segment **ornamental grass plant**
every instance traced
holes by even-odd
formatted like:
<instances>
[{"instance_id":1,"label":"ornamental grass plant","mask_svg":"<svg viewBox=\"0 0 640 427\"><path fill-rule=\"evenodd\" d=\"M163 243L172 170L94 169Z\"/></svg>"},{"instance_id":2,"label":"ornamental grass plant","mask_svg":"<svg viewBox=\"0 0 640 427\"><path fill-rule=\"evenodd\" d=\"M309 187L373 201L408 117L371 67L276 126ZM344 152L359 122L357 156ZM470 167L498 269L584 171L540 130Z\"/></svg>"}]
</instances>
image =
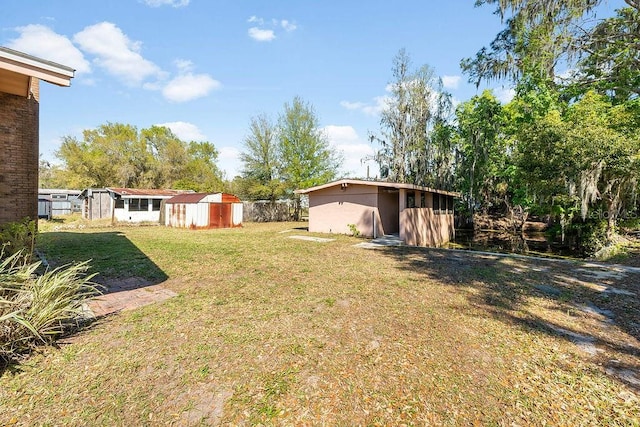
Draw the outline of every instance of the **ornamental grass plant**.
<instances>
[{"instance_id":1,"label":"ornamental grass plant","mask_svg":"<svg viewBox=\"0 0 640 427\"><path fill-rule=\"evenodd\" d=\"M0 262L0 364L4 364L42 344L51 344L57 338L77 325L82 316L83 304L90 298L99 293L99 289L91 281L94 275L87 275L88 262L64 265L37 275L42 266L41 262L29 262L25 251L20 251L7 257Z\"/></svg>"}]
</instances>

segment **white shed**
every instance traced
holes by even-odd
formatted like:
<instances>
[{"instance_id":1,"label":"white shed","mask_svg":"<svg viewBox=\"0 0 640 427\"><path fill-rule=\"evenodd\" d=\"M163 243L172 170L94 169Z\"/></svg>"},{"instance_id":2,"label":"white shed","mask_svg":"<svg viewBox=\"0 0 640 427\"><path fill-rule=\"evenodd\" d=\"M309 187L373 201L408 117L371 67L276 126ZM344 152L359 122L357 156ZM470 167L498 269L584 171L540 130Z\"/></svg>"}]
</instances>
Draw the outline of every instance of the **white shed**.
<instances>
[{"instance_id":1,"label":"white shed","mask_svg":"<svg viewBox=\"0 0 640 427\"><path fill-rule=\"evenodd\" d=\"M166 201L166 205L165 224L173 227L197 229L212 228L229 228L242 226L243 206L239 198L233 195L225 193L216 193L212 194L198 193L176 195Z\"/></svg>"}]
</instances>

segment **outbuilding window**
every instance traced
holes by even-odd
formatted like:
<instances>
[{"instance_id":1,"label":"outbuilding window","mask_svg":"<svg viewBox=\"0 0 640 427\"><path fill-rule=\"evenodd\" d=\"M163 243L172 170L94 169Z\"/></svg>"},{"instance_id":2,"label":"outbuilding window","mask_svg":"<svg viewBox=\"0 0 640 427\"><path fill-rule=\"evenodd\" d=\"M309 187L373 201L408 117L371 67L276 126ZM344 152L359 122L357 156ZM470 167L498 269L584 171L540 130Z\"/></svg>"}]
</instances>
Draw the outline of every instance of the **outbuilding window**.
<instances>
[{"instance_id":1,"label":"outbuilding window","mask_svg":"<svg viewBox=\"0 0 640 427\"><path fill-rule=\"evenodd\" d=\"M406 202L407 208L415 208L416 206L416 201L415 192L407 192L407 200Z\"/></svg>"},{"instance_id":2,"label":"outbuilding window","mask_svg":"<svg viewBox=\"0 0 640 427\"><path fill-rule=\"evenodd\" d=\"M121 199L115 199L115 208L118 209L124 209L124 199L119 198Z\"/></svg>"},{"instance_id":3,"label":"outbuilding window","mask_svg":"<svg viewBox=\"0 0 640 427\"><path fill-rule=\"evenodd\" d=\"M160 211L161 203L162 199L152 199L152 210L155 211Z\"/></svg>"},{"instance_id":4,"label":"outbuilding window","mask_svg":"<svg viewBox=\"0 0 640 427\"><path fill-rule=\"evenodd\" d=\"M148 211L149 205L149 199L130 199L129 202L129 211Z\"/></svg>"}]
</instances>

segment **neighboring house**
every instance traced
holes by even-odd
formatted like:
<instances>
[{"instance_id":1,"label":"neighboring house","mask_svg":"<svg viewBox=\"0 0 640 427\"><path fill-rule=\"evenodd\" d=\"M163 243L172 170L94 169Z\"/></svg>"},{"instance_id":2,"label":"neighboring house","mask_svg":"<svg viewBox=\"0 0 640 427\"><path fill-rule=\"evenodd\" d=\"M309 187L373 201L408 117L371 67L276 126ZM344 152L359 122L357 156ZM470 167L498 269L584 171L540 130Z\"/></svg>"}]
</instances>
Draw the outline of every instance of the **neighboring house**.
<instances>
[{"instance_id":1,"label":"neighboring house","mask_svg":"<svg viewBox=\"0 0 640 427\"><path fill-rule=\"evenodd\" d=\"M455 231L454 227L453 198L459 197L459 193L444 191L408 184L343 179L323 185L297 191L295 193L309 195L309 232L352 234L355 228L361 235L368 237L377 237L388 234L398 234L406 244L416 246L439 246L453 238Z\"/></svg>"},{"instance_id":2,"label":"neighboring house","mask_svg":"<svg viewBox=\"0 0 640 427\"><path fill-rule=\"evenodd\" d=\"M112 218L117 221L126 222L159 222L164 223L164 221L160 221L162 208L162 202L167 200L179 194L190 193L194 193L191 191L155 189L105 188L113 201L112 210Z\"/></svg>"},{"instance_id":3,"label":"neighboring house","mask_svg":"<svg viewBox=\"0 0 640 427\"><path fill-rule=\"evenodd\" d=\"M113 217L113 200L109 192L104 188L87 188L82 191L78 197L82 204L81 206L82 218L89 220L95 220L107 218L112 219Z\"/></svg>"},{"instance_id":4,"label":"neighboring house","mask_svg":"<svg viewBox=\"0 0 640 427\"><path fill-rule=\"evenodd\" d=\"M239 198L233 195L224 193L207 194L203 193L180 194L165 201L166 205L165 224L174 227L195 229L216 228L229 228L242 226L243 213L243 205Z\"/></svg>"},{"instance_id":5,"label":"neighboring house","mask_svg":"<svg viewBox=\"0 0 640 427\"><path fill-rule=\"evenodd\" d=\"M39 156L39 80L62 86L70 86L70 81L74 74L74 69L0 46L0 146L2 151L0 165L0 224L22 220L26 217L33 219L38 218L38 178Z\"/></svg>"},{"instance_id":6,"label":"neighboring house","mask_svg":"<svg viewBox=\"0 0 640 427\"><path fill-rule=\"evenodd\" d=\"M77 212L81 212L81 201L79 198L81 191L79 190L55 189L44 189L40 188L38 191L38 197L50 200L52 204L51 211L51 216L66 215Z\"/></svg>"}]
</instances>

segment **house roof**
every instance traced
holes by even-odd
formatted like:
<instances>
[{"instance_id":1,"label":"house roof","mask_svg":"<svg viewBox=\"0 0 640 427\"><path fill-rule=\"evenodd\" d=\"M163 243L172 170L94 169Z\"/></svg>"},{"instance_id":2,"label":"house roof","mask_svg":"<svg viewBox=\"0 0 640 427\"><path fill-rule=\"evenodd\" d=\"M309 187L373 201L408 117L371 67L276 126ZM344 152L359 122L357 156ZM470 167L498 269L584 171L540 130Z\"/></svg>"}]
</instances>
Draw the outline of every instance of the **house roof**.
<instances>
[{"instance_id":1,"label":"house roof","mask_svg":"<svg viewBox=\"0 0 640 427\"><path fill-rule=\"evenodd\" d=\"M74 76L75 70L67 66L63 65L0 46L0 91L25 97L29 95L30 79L35 78L54 84L61 86L70 86L70 81Z\"/></svg>"},{"instance_id":2,"label":"house roof","mask_svg":"<svg viewBox=\"0 0 640 427\"><path fill-rule=\"evenodd\" d=\"M68 189L53 189L39 188L38 191L39 194L61 194L76 195L81 193L81 191L80 190Z\"/></svg>"},{"instance_id":3,"label":"house roof","mask_svg":"<svg viewBox=\"0 0 640 427\"><path fill-rule=\"evenodd\" d=\"M93 196L96 193L108 193L108 190L105 188L84 188L80 193L78 198L82 199Z\"/></svg>"},{"instance_id":4,"label":"house roof","mask_svg":"<svg viewBox=\"0 0 640 427\"><path fill-rule=\"evenodd\" d=\"M404 189L435 193L456 197L460 197L461 193L441 190L431 188L412 184L388 182L384 181L371 181L348 179L341 179L343 180L334 181L326 184L304 189L300 189L295 191L296 194L308 194L317 191L336 186L362 185L398 189Z\"/></svg>"},{"instance_id":5,"label":"house roof","mask_svg":"<svg viewBox=\"0 0 640 427\"><path fill-rule=\"evenodd\" d=\"M167 200L167 203L198 203L204 199L211 194L205 193L189 193L187 194L180 194L173 197ZM221 193L221 198L222 202L227 203L238 203L242 201L236 196L231 194L225 193ZM220 194L219 192L214 194Z\"/></svg>"},{"instance_id":6,"label":"house roof","mask_svg":"<svg viewBox=\"0 0 640 427\"><path fill-rule=\"evenodd\" d=\"M113 193L122 197L134 197L149 196L168 197L172 197L179 194L190 193L194 192L190 190L182 190L160 189L143 189L121 188L110 187L105 189L109 192Z\"/></svg>"}]
</instances>

